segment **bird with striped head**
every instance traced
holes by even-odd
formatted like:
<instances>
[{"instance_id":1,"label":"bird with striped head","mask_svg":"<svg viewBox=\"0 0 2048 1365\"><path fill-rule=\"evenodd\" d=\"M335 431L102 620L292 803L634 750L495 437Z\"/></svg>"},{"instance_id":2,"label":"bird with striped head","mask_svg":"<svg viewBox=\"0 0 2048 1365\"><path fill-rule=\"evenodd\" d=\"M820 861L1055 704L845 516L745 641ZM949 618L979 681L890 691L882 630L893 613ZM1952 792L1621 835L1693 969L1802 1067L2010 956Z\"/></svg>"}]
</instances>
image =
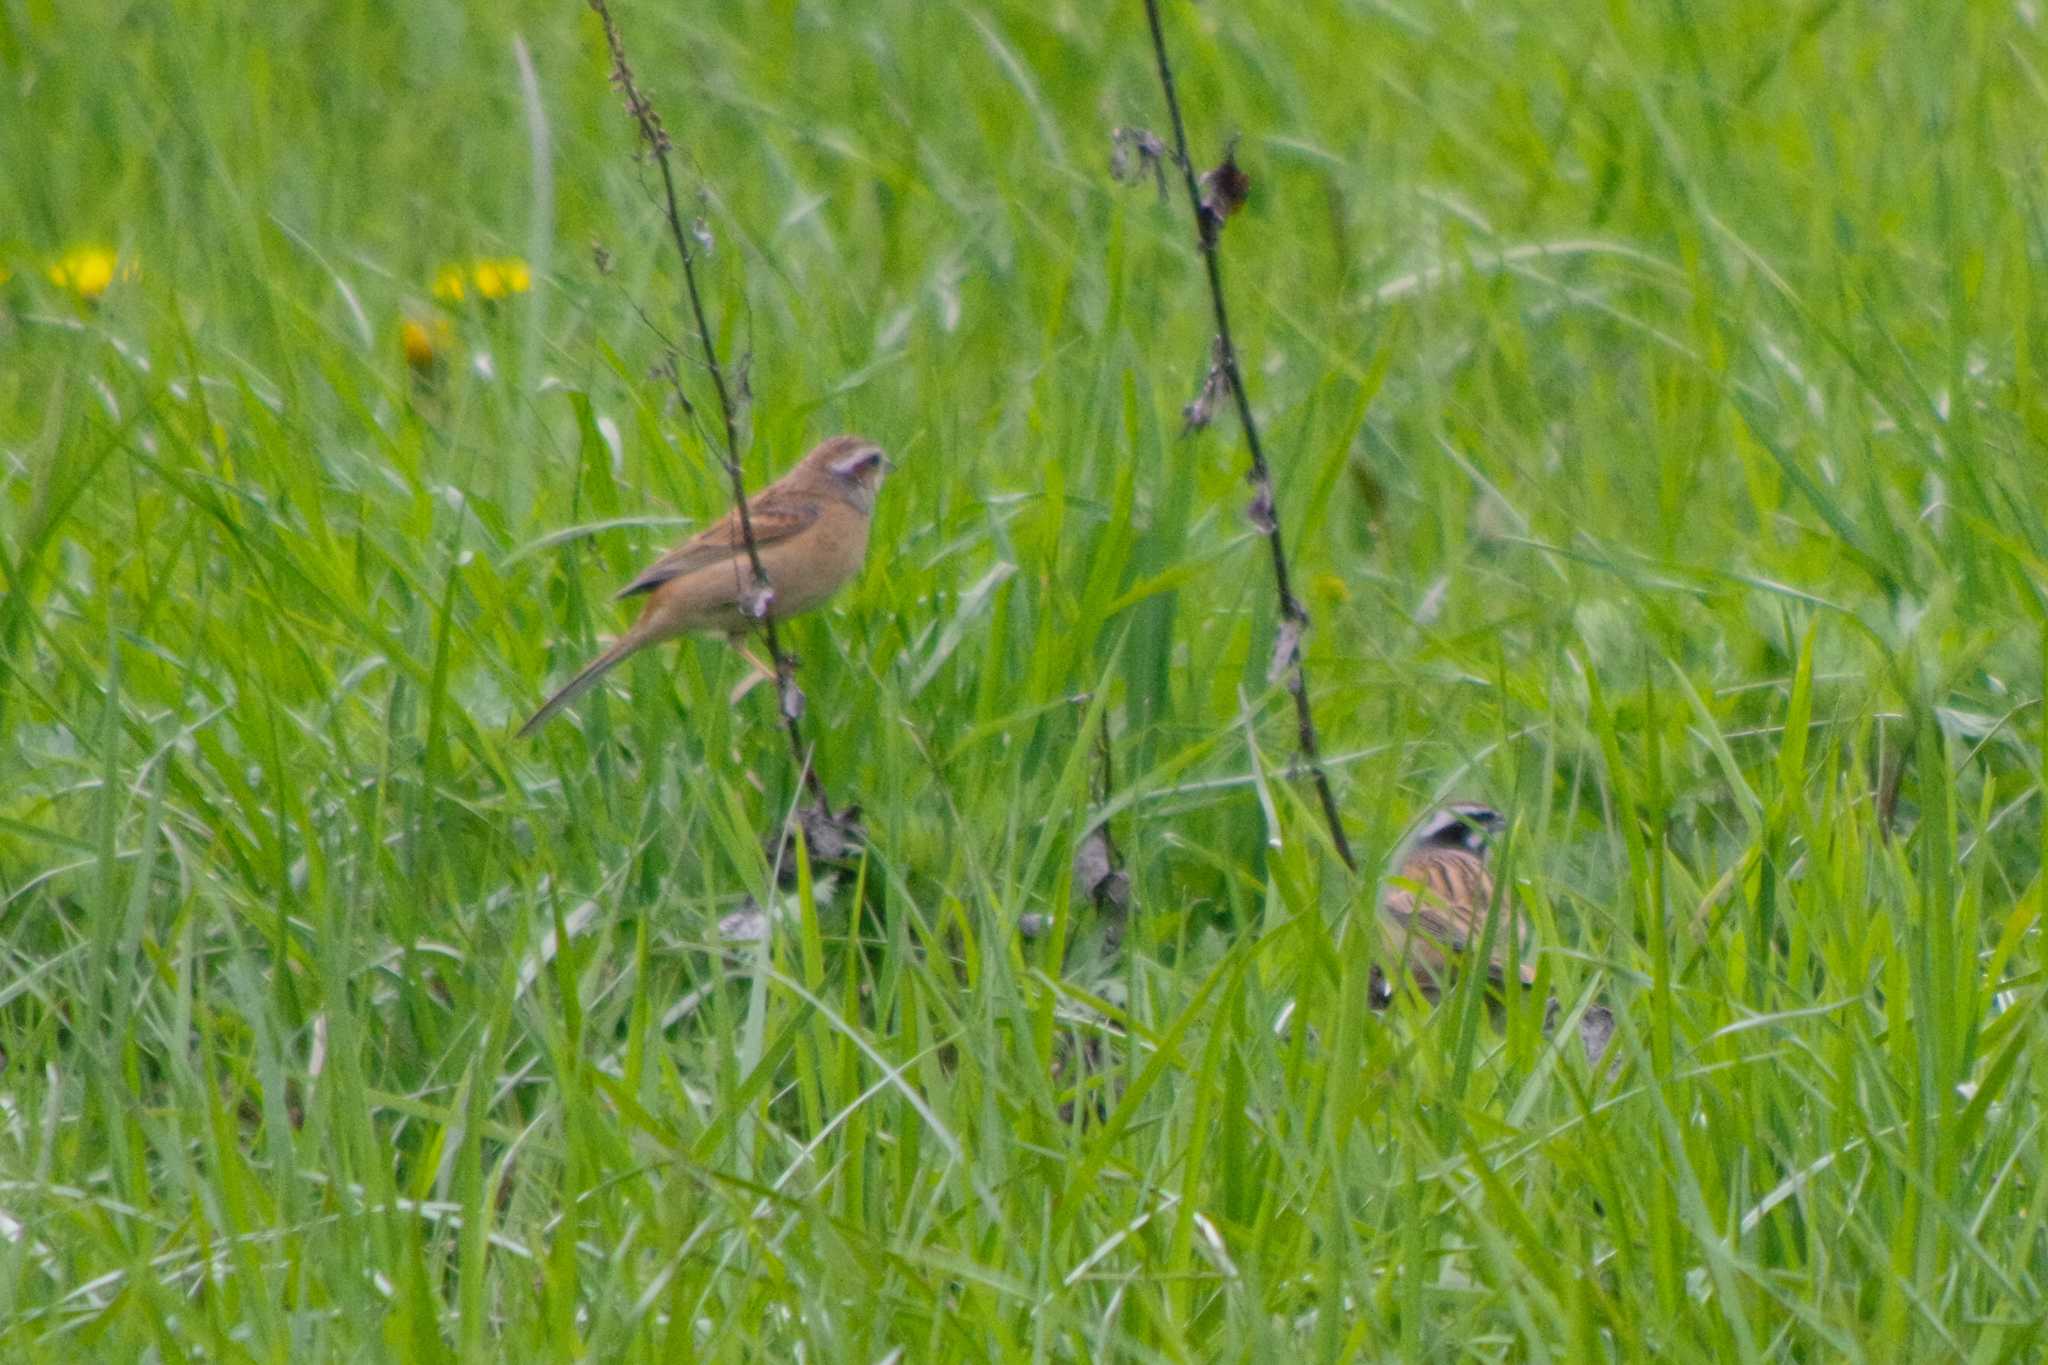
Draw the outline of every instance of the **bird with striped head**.
<instances>
[{"instance_id":1,"label":"bird with striped head","mask_svg":"<svg viewBox=\"0 0 2048 1365\"><path fill-rule=\"evenodd\" d=\"M1511 936L1518 950L1518 978L1524 986L1533 984L1536 972L1527 958L1527 932L1510 895L1497 887L1488 861L1489 839L1507 826L1499 811L1478 802L1459 802L1431 810L1403 845L1381 904L1382 925L1390 952L1406 969L1422 997L1434 1002L1452 978L1457 960L1483 939L1489 915L1504 914L1507 918L1496 931L1488 971L1491 983L1500 985L1507 975Z\"/></svg>"}]
</instances>

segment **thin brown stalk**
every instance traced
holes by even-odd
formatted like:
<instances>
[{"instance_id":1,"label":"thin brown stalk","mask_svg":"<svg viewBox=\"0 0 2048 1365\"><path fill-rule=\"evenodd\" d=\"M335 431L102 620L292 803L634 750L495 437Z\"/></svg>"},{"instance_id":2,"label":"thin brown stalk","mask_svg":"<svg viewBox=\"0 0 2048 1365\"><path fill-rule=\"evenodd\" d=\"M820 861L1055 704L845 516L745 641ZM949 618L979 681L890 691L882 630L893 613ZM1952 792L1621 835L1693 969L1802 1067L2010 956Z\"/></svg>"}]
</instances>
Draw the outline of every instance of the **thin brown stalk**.
<instances>
[{"instance_id":1,"label":"thin brown stalk","mask_svg":"<svg viewBox=\"0 0 2048 1365\"><path fill-rule=\"evenodd\" d=\"M1293 592L1270 472L1241 373L1229 321L1218 246L1224 216L1205 204L1192 162L1161 21L1158 0L1144 0L1160 79L1171 122L1175 157L1181 170L1205 266L1216 328L1216 361L1234 398L1249 450L1253 521L1264 534L1270 550L1281 621L1275 647L1274 672L1283 676L1297 713L1299 754L1311 775L1334 847L1348 868L1358 867L1323 762L1309 697L1301 641L1310 621L1306 610Z\"/></svg>"},{"instance_id":2,"label":"thin brown stalk","mask_svg":"<svg viewBox=\"0 0 2048 1365\"><path fill-rule=\"evenodd\" d=\"M741 461L738 413L710 328L696 274L692 235L681 214L671 156L673 148L659 114L637 86L619 30L605 0L587 0L600 19L612 60L611 82L622 92L627 111L661 176L661 205L674 246L681 260L688 311L697 329L703 363L715 393L724 432L724 463L753 580L753 598L776 676L779 714L801 779L821 813L831 811L825 790L802 736L800 720L804 699L795 679L795 660L782 649L772 612L773 588L765 572L753 530ZM671 365L669 377L686 409L690 408L677 369Z\"/></svg>"}]
</instances>

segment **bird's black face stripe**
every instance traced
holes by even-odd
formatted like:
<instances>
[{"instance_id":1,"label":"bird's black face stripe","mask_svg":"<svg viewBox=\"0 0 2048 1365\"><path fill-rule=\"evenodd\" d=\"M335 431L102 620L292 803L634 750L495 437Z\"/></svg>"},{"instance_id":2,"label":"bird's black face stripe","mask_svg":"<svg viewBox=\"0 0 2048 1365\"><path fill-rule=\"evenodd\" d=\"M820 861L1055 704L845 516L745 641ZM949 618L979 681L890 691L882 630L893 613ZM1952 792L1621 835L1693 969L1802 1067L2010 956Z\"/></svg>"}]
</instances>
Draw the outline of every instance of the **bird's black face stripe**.
<instances>
[{"instance_id":1,"label":"bird's black face stripe","mask_svg":"<svg viewBox=\"0 0 2048 1365\"><path fill-rule=\"evenodd\" d=\"M1417 846L1455 848L1475 852L1482 851L1490 834L1506 823L1500 813L1474 802L1440 808L1416 838Z\"/></svg>"}]
</instances>

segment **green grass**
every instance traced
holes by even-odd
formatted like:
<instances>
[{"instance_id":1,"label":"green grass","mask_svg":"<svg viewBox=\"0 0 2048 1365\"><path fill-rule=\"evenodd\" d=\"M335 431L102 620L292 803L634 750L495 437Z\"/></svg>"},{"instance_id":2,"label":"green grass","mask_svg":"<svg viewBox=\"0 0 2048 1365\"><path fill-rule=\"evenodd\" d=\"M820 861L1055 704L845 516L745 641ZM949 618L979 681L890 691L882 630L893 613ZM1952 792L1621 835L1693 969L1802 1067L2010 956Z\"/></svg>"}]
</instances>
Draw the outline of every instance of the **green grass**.
<instances>
[{"instance_id":1,"label":"green grass","mask_svg":"<svg viewBox=\"0 0 2048 1365\"><path fill-rule=\"evenodd\" d=\"M699 427L646 375L681 326L677 277L590 16L577 4L0 5L0 663L0 1354L11 1360L684 1359L2033 1360L2048 1329L2043 897L2048 405L2042 380L2048 48L2032 5L1168 4L1167 20L1199 154L1238 134L1254 197L1222 243L1236 323L1310 609L1309 675L1342 806L1368 866L1437 798L1484 797L1513 813L1508 869L1539 930L1541 987L1494 1025L1476 996L1369 1012L1373 882L1344 874L1290 765L1291 708L1265 680L1275 614L1234 421L1181 439L1208 338L1186 207L1107 179L1111 128L1164 124L1139 3L626 5L634 61L705 186L710 295L728 351L751 356L751 481L835 430L864 431L897 456L866 574L827 611L793 625L824 780L865 812L870 856L779 897L766 941L725 945L717 924L771 884L760 850L794 791L766 689L728 708L742 666L712 642L643 655L530 745L510 731L624 616L607 594L724 497ZM408 376L397 333L443 263L516 253L533 262L532 293L446 311L457 341L438 383ZM1090 818L1097 720L1113 737L1112 821L1136 905L1119 954L1068 869ZM88 309L43 279L46 259L81 241L121 247L142 269ZM1541 1031L1544 995L1618 1011L1617 1076ZM1109 1082L1062 1121L1068 1029L1113 1018Z\"/></svg>"}]
</instances>

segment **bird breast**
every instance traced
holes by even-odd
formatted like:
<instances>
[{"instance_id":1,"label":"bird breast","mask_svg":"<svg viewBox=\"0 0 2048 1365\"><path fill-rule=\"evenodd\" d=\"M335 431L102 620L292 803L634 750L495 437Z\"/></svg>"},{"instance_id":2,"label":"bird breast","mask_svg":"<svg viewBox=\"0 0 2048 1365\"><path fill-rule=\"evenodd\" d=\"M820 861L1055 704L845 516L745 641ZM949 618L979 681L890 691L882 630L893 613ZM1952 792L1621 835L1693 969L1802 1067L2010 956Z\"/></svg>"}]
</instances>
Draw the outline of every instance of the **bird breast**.
<instances>
[{"instance_id":1,"label":"bird breast","mask_svg":"<svg viewBox=\"0 0 2048 1365\"><path fill-rule=\"evenodd\" d=\"M779 619L806 612L826 601L858 573L864 562L868 540L868 519L853 508L840 504L830 504L812 527L783 543L769 547L762 552L763 569L775 591L770 614Z\"/></svg>"}]
</instances>

